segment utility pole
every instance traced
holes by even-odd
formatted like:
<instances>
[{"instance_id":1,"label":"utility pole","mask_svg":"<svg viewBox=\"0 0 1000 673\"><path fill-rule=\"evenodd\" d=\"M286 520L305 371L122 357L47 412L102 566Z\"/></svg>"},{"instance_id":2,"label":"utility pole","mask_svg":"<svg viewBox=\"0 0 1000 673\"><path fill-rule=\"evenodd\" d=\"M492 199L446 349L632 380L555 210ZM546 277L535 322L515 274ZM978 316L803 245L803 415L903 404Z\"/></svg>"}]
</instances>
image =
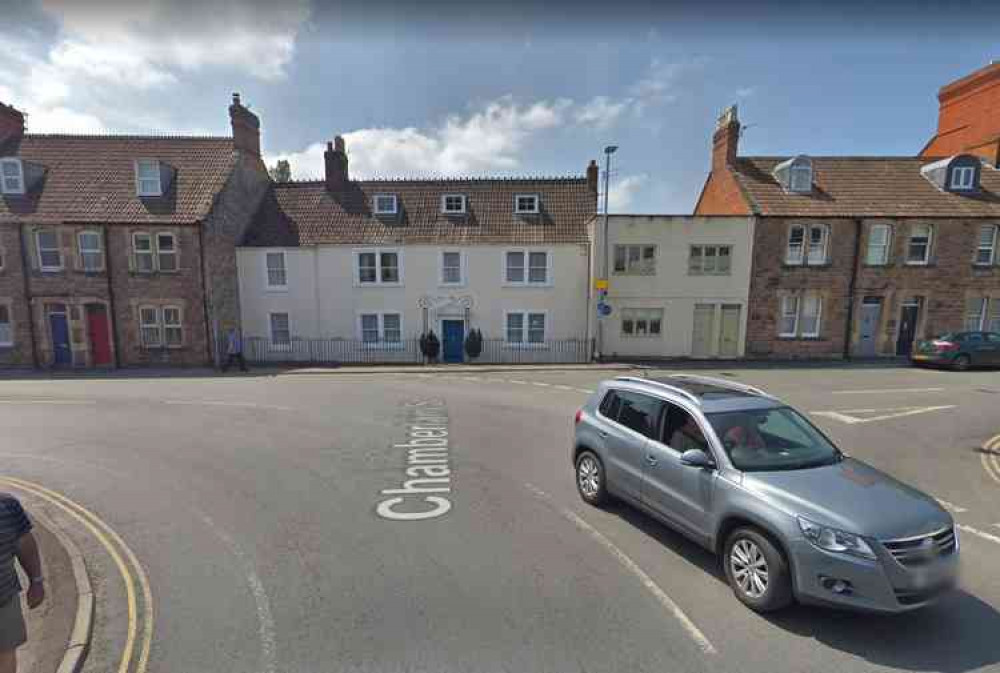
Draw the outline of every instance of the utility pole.
<instances>
[{"instance_id":1,"label":"utility pole","mask_svg":"<svg viewBox=\"0 0 1000 673\"><path fill-rule=\"evenodd\" d=\"M619 148L613 144L603 148L606 156L606 165L604 177L604 192L603 223L601 253L601 279L604 285L598 288L598 306L602 306L607 296L609 276L609 253L608 249L609 227L609 191L611 156ZM597 353L599 357L603 357L604 333L604 316L599 313L597 329Z\"/></svg>"}]
</instances>

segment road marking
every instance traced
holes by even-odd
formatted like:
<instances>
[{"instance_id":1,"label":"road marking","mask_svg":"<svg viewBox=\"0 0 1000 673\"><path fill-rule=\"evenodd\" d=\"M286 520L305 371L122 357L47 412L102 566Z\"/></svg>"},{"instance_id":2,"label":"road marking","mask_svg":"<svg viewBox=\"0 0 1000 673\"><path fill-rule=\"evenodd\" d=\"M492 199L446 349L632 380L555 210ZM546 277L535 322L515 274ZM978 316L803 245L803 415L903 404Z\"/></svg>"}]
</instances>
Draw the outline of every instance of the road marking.
<instances>
[{"instance_id":1,"label":"road marking","mask_svg":"<svg viewBox=\"0 0 1000 673\"><path fill-rule=\"evenodd\" d=\"M573 387L565 385L560 384L556 384L552 387L562 390L572 391L576 390Z\"/></svg>"},{"instance_id":2,"label":"road marking","mask_svg":"<svg viewBox=\"0 0 1000 673\"><path fill-rule=\"evenodd\" d=\"M588 394L591 394L595 391L592 389L575 388L574 390Z\"/></svg>"},{"instance_id":3,"label":"road marking","mask_svg":"<svg viewBox=\"0 0 1000 673\"><path fill-rule=\"evenodd\" d=\"M881 394L904 393L939 392L944 391L945 388L935 387L933 388L906 388L884 389L847 390L834 391L830 394Z\"/></svg>"},{"instance_id":4,"label":"road marking","mask_svg":"<svg viewBox=\"0 0 1000 673\"><path fill-rule=\"evenodd\" d=\"M33 404L71 405L92 405L97 403L93 400L70 400L48 399L31 399L13 400L9 399L7 400L0 400L0 404L16 405Z\"/></svg>"},{"instance_id":5,"label":"road marking","mask_svg":"<svg viewBox=\"0 0 1000 673\"><path fill-rule=\"evenodd\" d=\"M212 406L263 409L271 409L285 411L294 411L291 407L253 403L233 402L205 400L165 400L164 403L168 405Z\"/></svg>"},{"instance_id":6,"label":"road marking","mask_svg":"<svg viewBox=\"0 0 1000 673\"><path fill-rule=\"evenodd\" d=\"M961 530L981 538L995 543L1000 545L1000 537L964 524L958 524L957 527Z\"/></svg>"},{"instance_id":7,"label":"road marking","mask_svg":"<svg viewBox=\"0 0 1000 673\"><path fill-rule=\"evenodd\" d=\"M535 381L537 382L532 382L532 385L540 387L550 387L550 383L540 382L539 382Z\"/></svg>"},{"instance_id":8,"label":"road marking","mask_svg":"<svg viewBox=\"0 0 1000 673\"><path fill-rule=\"evenodd\" d=\"M947 509L956 513L963 513L968 511L966 508L956 505L940 498L935 498L941 505Z\"/></svg>"},{"instance_id":9,"label":"road marking","mask_svg":"<svg viewBox=\"0 0 1000 673\"><path fill-rule=\"evenodd\" d=\"M850 415L844 411L815 411L811 412L813 415L822 416L840 421L846 424L859 424L905 417L935 411L953 409L957 405L941 405L937 406L917 407L911 407L906 411L896 411L886 414L864 418ZM863 411L889 411L889 409L876 410L855 410L855 414Z\"/></svg>"},{"instance_id":10,"label":"road marking","mask_svg":"<svg viewBox=\"0 0 1000 673\"><path fill-rule=\"evenodd\" d=\"M646 589L651 592L660 604L677 619L702 652L706 654L716 654L717 650L704 634L673 600L645 571L604 535L571 510L560 507L554 503L548 494L531 484L524 485L538 497L557 509L557 511L611 553L624 567L635 575Z\"/></svg>"},{"instance_id":11,"label":"road marking","mask_svg":"<svg viewBox=\"0 0 1000 673\"><path fill-rule=\"evenodd\" d=\"M470 376L466 376L461 378L465 379L463 380L476 382L480 381L480 377Z\"/></svg>"},{"instance_id":12,"label":"road marking","mask_svg":"<svg viewBox=\"0 0 1000 673\"><path fill-rule=\"evenodd\" d=\"M984 443L982 452L980 456L983 467L990 478L1000 484L1000 454L1000 434Z\"/></svg>"},{"instance_id":13,"label":"road marking","mask_svg":"<svg viewBox=\"0 0 1000 673\"><path fill-rule=\"evenodd\" d=\"M119 673L128 673L137 636L137 615L136 598L134 586L136 582L115 546L111 543L112 539L125 553L136 573L143 595L143 641L135 673L144 673L148 662L153 630L153 609L152 594L146 573L131 549L111 527L96 515L72 500L61 494L34 483L11 477L0 477L0 482L18 490L32 494L59 508L85 526L108 552L117 567L125 585L128 608L128 625L126 642L119 668Z\"/></svg>"},{"instance_id":14,"label":"road marking","mask_svg":"<svg viewBox=\"0 0 1000 673\"><path fill-rule=\"evenodd\" d=\"M528 383L527 381L519 380L507 380L508 384L509 383L520 385L527 385Z\"/></svg>"}]
</instances>

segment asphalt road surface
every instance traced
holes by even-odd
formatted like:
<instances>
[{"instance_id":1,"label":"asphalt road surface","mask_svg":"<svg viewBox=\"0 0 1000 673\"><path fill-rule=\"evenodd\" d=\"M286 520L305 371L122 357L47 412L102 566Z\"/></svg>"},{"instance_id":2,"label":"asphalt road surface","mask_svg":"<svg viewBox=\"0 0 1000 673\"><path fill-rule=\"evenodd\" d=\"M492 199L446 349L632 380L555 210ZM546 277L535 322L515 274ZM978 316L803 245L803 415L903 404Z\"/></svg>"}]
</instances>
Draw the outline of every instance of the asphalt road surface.
<instances>
[{"instance_id":1,"label":"asphalt road surface","mask_svg":"<svg viewBox=\"0 0 1000 673\"><path fill-rule=\"evenodd\" d=\"M87 672L203 671L275 673L333 671L554 671L769 671L1000 671L1000 475L982 447L1000 432L1000 372L952 373L901 368L773 369L714 372L766 388L811 415L847 451L929 492L950 506L962 530L964 573L961 591L929 609L897 617L878 617L799 606L766 618L744 609L731 594L713 556L645 516L616 505L603 510L587 507L576 495L569 458L574 413L603 374L597 372L268 376L221 378L31 380L0 382L0 488L17 492L28 505L56 521L85 550L94 578L99 610ZM419 485L440 500L424 501L398 491L412 478L435 479ZM448 510L435 518L397 518L437 509Z\"/></svg>"}]
</instances>

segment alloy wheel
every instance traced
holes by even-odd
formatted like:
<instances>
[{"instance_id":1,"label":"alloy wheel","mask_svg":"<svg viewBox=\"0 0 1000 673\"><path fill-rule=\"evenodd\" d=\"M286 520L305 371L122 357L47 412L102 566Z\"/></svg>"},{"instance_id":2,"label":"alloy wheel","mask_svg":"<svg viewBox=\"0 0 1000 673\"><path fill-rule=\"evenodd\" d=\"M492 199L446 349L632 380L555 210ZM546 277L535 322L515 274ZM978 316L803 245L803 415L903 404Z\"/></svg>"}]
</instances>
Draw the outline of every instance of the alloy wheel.
<instances>
[{"instance_id":1,"label":"alloy wheel","mask_svg":"<svg viewBox=\"0 0 1000 673\"><path fill-rule=\"evenodd\" d=\"M730 554L730 565L733 577L739 587L748 597L758 599L767 592L769 578L767 562L759 547L752 541L742 537L733 544Z\"/></svg>"},{"instance_id":2,"label":"alloy wheel","mask_svg":"<svg viewBox=\"0 0 1000 673\"><path fill-rule=\"evenodd\" d=\"M600 487L600 471L595 459L589 456L585 456L580 462L578 466L578 480L581 492L589 498L593 498L599 493Z\"/></svg>"}]
</instances>

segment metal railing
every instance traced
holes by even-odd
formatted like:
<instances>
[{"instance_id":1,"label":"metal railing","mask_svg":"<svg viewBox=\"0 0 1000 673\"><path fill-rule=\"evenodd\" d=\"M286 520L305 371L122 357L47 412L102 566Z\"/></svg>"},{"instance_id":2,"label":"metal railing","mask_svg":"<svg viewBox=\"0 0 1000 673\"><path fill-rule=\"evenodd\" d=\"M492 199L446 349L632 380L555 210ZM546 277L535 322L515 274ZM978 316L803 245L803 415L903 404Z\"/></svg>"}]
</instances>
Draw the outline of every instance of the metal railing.
<instances>
[{"instance_id":1,"label":"metal railing","mask_svg":"<svg viewBox=\"0 0 1000 673\"><path fill-rule=\"evenodd\" d=\"M251 364L421 364L427 361L420 348L420 338L405 338L395 342L369 342L358 339L319 338L313 339L294 337L286 344L274 344L265 337L246 337L243 342L245 360ZM532 343L512 343L502 339L483 339L481 354L471 359L462 348L461 362L468 364L520 364L585 363L589 361L593 348L592 340L582 339L553 339ZM224 362L227 350L225 340L220 340L219 351ZM447 363L442 344L435 363Z\"/></svg>"}]
</instances>

